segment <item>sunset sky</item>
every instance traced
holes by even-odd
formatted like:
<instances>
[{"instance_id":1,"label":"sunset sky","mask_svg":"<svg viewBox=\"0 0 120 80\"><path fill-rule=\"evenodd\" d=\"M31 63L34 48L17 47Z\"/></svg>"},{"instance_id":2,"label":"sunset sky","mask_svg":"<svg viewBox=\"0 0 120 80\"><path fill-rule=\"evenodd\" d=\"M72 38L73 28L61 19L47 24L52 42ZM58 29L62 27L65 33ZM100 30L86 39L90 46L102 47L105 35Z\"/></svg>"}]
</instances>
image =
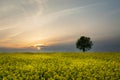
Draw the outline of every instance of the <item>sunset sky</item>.
<instances>
[{"instance_id":1,"label":"sunset sky","mask_svg":"<svg viewBox=\"0 0 120 80\"><path fill-rule=\"evenodd\" d=\"M37 47L41 46L41 51L78 51L75 46L75 43L80 36L87 36L91 38L94 44L93 49L90 51L120 51L120 0L0 0L0 51L31 51L36 50L35 47Z\"/></svg>"}]
</instances>

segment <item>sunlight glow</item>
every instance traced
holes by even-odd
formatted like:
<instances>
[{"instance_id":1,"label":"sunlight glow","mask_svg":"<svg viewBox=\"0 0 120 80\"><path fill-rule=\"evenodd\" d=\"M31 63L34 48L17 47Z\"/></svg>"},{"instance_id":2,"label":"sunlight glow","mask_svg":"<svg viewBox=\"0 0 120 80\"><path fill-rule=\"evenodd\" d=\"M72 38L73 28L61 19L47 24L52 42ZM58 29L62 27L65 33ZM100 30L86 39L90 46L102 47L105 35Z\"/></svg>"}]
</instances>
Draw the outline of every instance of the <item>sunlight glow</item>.
<instances>
[{"instance_id":1,"label":"sunlight glow","mask_svg":"<svg viewBox=\"0 0 120 80\"><path fill-rule=\"evenodd\" d=\"M37 48L37 50L40 50L42 46L43 48L44 46L44 44L36 44L33 46Z\"/></svg>"}]
</instances>

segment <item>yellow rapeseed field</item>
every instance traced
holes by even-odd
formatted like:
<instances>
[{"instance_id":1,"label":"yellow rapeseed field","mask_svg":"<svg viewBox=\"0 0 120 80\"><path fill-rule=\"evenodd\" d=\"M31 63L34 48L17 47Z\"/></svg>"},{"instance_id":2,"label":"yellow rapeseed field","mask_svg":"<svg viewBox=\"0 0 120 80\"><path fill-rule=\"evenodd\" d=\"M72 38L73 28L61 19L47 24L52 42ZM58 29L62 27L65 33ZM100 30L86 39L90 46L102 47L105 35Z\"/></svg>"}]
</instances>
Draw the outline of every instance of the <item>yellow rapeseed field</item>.
<instances>
[{"instance_id":1,"label":"yellow rapeseed field","mask_svg":"<svg viewBox=\"0 0 120 80\"><path fill-rule=\"evenodd\" d=\"M0 80L120 80L120 53L115 52L113 53L84 53L66 52L62 52L44 53L31 53L25 52L23 53L1 53L0 56Z\"/></svg>"}]
</instances>

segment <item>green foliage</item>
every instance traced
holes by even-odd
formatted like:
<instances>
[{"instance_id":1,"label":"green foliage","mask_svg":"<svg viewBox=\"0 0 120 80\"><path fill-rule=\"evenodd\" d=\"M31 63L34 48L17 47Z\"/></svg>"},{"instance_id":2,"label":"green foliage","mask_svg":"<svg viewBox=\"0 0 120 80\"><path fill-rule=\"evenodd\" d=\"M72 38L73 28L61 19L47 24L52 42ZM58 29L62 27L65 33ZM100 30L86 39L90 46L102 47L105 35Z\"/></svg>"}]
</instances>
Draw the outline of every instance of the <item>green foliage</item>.
<instances>
[{"instance_id":1,"label":"green foliage","mask_svg":"<svg viewBox=\"0 0 120 80\"><path fill-rule=\"evenodd\" d=\"M81 36L77 41L76 43L76 47L81 50L83 50L83 52L88 51L86 50L90 50L93 45L93 44L89 37Z\"/></svg>"},{"instance_id":2,"label":"green foliage","mask_svg":"<svg viewBox=\"0 0 120 80\"><path fill-rule=\"evenodd\" d=\"M36 53L14 53L12 54L0 54L0 80L119 80L120 78L120 53L38 53L40 54Z\"/></svg>"}]
</instances>

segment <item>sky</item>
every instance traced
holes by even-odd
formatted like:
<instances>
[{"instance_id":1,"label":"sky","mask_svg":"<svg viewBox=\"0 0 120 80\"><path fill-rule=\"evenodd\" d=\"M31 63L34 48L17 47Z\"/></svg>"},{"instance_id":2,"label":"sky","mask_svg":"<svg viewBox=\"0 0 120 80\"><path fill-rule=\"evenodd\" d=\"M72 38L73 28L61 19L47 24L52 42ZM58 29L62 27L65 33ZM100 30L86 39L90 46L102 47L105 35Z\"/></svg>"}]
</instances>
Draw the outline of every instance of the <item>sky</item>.
<instances>
[{"instance_id":1,"label":"sky","mask_svg":"<svg viewBox=\"0 0 120 80\"><path fill-rule=\"evenodd\" d=\"M0 51L52 51L80 51L76 48L75 44L77 40L80 36L86 36L90 37L93 42L94 45L91 51L120 51L120 0L0 0Z\"/></svg>"}]
</instances>

